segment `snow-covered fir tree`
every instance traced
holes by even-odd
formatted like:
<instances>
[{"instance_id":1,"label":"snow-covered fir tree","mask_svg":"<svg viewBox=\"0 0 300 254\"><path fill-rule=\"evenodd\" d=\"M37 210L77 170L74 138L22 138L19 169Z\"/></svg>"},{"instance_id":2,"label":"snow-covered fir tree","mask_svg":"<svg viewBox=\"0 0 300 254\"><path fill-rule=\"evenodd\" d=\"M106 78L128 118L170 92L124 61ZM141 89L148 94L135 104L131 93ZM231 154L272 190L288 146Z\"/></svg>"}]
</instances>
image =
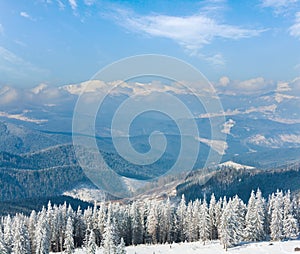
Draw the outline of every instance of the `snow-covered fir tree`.
<instances>
[{"instance_id":1,"label":"snow-covered fir tree","mask_svg":"<svg viewBox=\"0 0 300 254\"><path fill-rule=\"evenodd\" d=\"M85 242L84 240L85 246L86 254L95 254L96 252L96 246L97 248L96 242L95 235L93 230L87 229L86 233Z\"/></svg>"},{"instance_id":2,"label":"snow-covered fir tree","mask_svg":"<svg viewBox=\"0 0 300 254\"><path fill-rule=\"evenodd\" d=\"M152 205L150 209L150 211L147 220L147 231L150 237L151 237L152 243L156 244L158 239L157 240L158 228L158 222L157 213L156 211L157 207L156 205Z\"/></svg>"},{"instance_id":3,"label":"snow-covered fir tree","mask_svg":"<svg viewBox=\"0 0 300 254\"><path fill-rule=\"evenodd\" d=\"M2 226L1 228L0 226L0 254L4 254L8 253L6 243L5 245L4 236L2 230ZM1 223L0 225L1 226Z\"/></svg>"},{"instance_id":4,"label":"snow-covered fir tree","mask_svg":"<svg viewBox=\"0 0 300 254\"><path fill-rule=\"evenodd\" d=\"M210 199L209 208L209 220L210 226L209 224L210 232L210 239L213 240L218 238L217 223L217 216L218 212L217 209L217 205L216 201L215 196L216 195L212 194Z\"/></svg>"},{"instance_id":5,"label":"snow-covered fir tree","mask_svg":"<svg viewBox=\"0 0 300 254\"><path fill-rule=\"evenodd\" d=\"M271 221L270 225L271 239L275 241L279 241L284 239L283 224L283 196L282 191L277 191L274 199L274 203L272 204Z\"/></svg>"},{"instance_id":6,"label":"snow-covered fir tree","mask_svg":"<svg viewBox=\"0 0 300 254\"><path fill-rule=\"evenodd\" d=\"M221 198L217 202L213 194L208 206L207 199L191 201L186 205L184 195L177 205L173 200L157 201L159 200L136 201L130 204L110 203L83 210L79 208L76 212L66 204L58 206L49 204L38 213L32 212L29 217L18 214L12 217L8 216L0 217L0 254L26 253L35 254L46 254L50 252L60 252L73 253L74 249L83 247L87 254L95 254L97 245L102 247L105 253L125 253L125 245L144 243L166 243L201 240L205 243L211 240L219 239L225 249L238 244L242 241L260 241L270 237L273 241L296 238L299 234L299 214L300 202L288 192L277 191L276 194L271 194L267 203L258 189L256 193L252 192L247 205L237 196L229 199Z\"/></svg>"},{"instance_id":7,"label":"snow-covered fir tree","mask_svg":"<svg viewBox=\"0 0 300 254\"><path fill-rule=\"evenodd\" d=\"M13 228L14 226L13 244L12 253L15 254L30 254L31 252L30 246L30 242L28 230L27 226L24 222L24 218L22 216L18 215L14 218Z\"/></svg>"},{"instance_id":8,"label":"snow-covered fir tree","mask_svg":"<svg viewBox=\"0 0 300 254\"><path fill-rule=\"evenodd\" d=\"M298 223L295 215L291 198L290 191L289 191L285 194L284 198L284 202L283 221L283 228L284 238L287 239L295 238L298 234L299 232Z\"/></svg>"},{"instance_id":9,"label":"snow-covered fir tree","mask_svg":"<svg viewBox=\"0 0 300 254\"><path fill-rule=\"evenodd\" d=\"M6 216L3 223L4 231L3 236L7 251L8 254L12 252L13 242L13 229L12 224L13 222L10 215L9 215L7 216Z\"/></svg>"},{"instance_id":10,"label":"snow-covered fir tree","mask_svg":"<svg viewBox=\"0 0 300 254\"><path fill-rule=\"evenodd\" d=\"M47 220L46 211L44 207L43 209L39 214L39 219L38 217L37 225L35 233L35 248L36 246L35 254L48 254L50 251L50 230L49 225Z\"/></svg>"},{"instance_id":11,"label":"snow-covered fir tree","mask_svg":"<svg viewBox=\"0 0 300 254\"><path fill-rule=\"evenodd\" d=\"M186 217L186 204L185 197L186 196L182 195L181 200L177 209L177 214L178 222L177 229L179 233L179 241L183 242L184 241L186 240L185 232L186 230L186 223L185 225Z\"/></svg>"},{"instance_id":12,"label":"snow-covered fir tree","mask_svg":"<svg viewBox=\"0 0 300 254\"><path fill-rule=\"evenodd\" d=\"M123 238L122 237L120 243L117 247L116 252L118 254L126 254L127 253L125 247L125 243Z\"/></svg>"},{"instance_id":13,"label":"snow-covered fir tree","mask_svg":"<svg viewBox=\"0 0 300 254\"><path fill-rule=\"evenodd\" d=\"M210 222L211 218L210 217L208 208L206 200L204 198L204 200L200 207L199 216L199 235L200 239L203 243L205 246L205 244L209 239L211 234L211 230L210 226L211 226Z\"/></svg>"},{"instance_id":14,"label":"snow-covered fir tree","mask_svg":"<svg viewBox=\"0 0 300 254\"><path fill-rule=\"evenodd\" d=\"M264 239L264 222L265 214L264 201L262 198L260 190L258 190L256 196L253 190L251 193L251 195L248 202L247 211L245 221L246 226L245 231L245 240L248 241L260 241Z\"/></svg>"},{"instance_id":15,"label":"snow-covered fir tree","mask_svg":"<svg viewBox=\"0 0 300 254\"><path fill-rule=\"evenodd\" d=\"M70 254L74 253L74 246L73 229L73 221L71 217L69 217L67 221L65 236L64 243L64 251L66 254Z\"/></svg>"},{"instance_id":16,"label":"snow-covered fir tree","mask_svg":"<svg viewBox=\"0 0 300 254\"><path fill-rule=\"evenodd\" d=\"M103 245L104 249L103 253L106 254L116 254L116 242L114 229L114 225L111 221L110 213L108 216L106 225L103 237Z\"/></svg>"}]
</instances>

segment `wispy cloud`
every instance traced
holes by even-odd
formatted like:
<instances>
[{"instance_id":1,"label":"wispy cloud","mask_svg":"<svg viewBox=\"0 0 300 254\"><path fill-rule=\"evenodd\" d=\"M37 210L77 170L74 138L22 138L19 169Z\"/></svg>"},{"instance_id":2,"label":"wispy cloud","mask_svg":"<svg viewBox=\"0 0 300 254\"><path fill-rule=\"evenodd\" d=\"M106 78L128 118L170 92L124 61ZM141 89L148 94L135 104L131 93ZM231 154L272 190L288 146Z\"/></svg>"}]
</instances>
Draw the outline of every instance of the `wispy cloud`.
<instances>
[{"instance_id":1,"label":"wispy cloud","mask_svg":"<svg viewBox=\"0 0 300 254\"><path fill-rule=\"evenodd\" d=\"M77 8L77 4L76 0L69 0L69 3L71 7L73 10L74 12Z\"/></svg>"},{"instance_id":2,"label":"wispy cloud","mask_svg":"<svg viewBox=\"0 0 300 254\"><path fill-rule=\"evenodd\" d=\"M4 29L2 24L0 24L0 34L1 36L4 32Z\"/></svg>"},{"instance_id":3,"label":"wispy cloud","mask_svg":"<svg viewBox=\"0 0 300 254\"><path fill-rule=\"evenodd\" d=\"M84 0L84 2L87 6L91 6L91 5L95 4L96 0Z\"/></svg>"},{"instance_id":4,"label":"wispy cloud","mask_svg":"<svg viewBox=\"0 0 300 254\"><path fill-rule=\"evenodd\" d=\"M37 79L39 75L42 75L46 77L48 75L48 71L44 69L38 67L18 56L12 52L5 48L0 46L0 83L4 80L11 80L19 82L26 82L26 80L32 80L32 77L37 77Z\"/></svg>"},{"instance_id":5,"label":"wispy cloud","mask_svg":"<svg viewBox=\"0 0 300 254\"><path fill-rule=\"evenodd\" d=\"M295 22L289 29L289 31L290 35L300 39L300 12L297 12L296 15Z\"/></svg>"},{"instance_id":6,"label":"wispy cloud","mask_svg":"<svg viewBox=\"0 0 300 254\"><path fill-rule=\"evenodd\" d=\"M60 10L64 10L65 9L65 5L61 0L57 0L57 3Z\"/></svg>"},{"instance_id":7,"label":"wispy cloud","mask_svg":"<svg viewBox=\"0 0 300 254\"><path fill-rule=\"evenodd\" d=\"M202 13L188 16L149 15L143 16L130 11L122 9L118 9L114 17L116 21L119 24L134 32L154 37L161 37L171 39L180 45L188 52L192 55L200 55L198 51L204 46L210 44L217 39L224 39L237 40L257 36L265 30L261 29L249 29L238 26L218 22L216 19L208 17L207 15ZM223 62L221 54L217 54L210 59L216 62Z\"/></svg>"},{"instance_id":8,"label":"wispy cloud","mask_svg":"<svg viewBox=\"0 0 300 254\"><path fill-rule=\"evenodd\" d=\"M273 8L276 14L283 13L281 12L286 12L294 6L300 0L261 0L261 7L266 8Z\"/></svg>"},{"instance_id":9,"label":"wispy cloud","mask_svg":"<svg viewBox=\"0 0 300 254\"><path fill-rule=\"evenodd\" d=\"M33 21L35 20L27 13L28 12L23 11L21 13L20 11L20 16L30 20Z\"/></svg>"},{"instance_id":10,"label":"wispy cloud","mask_svg":"<svg viewBox=\"0 0 300 254\"><path fill-rule=\"evenodd\" d=\"M297 0L262 0L261 3L262 6L265 7L280 8L290 6L290 5L295 3L299 1Z\"/></svg>"},{"instance_id":11,"label":"wispy cloud","mask_svg":"<svg viewBox=\"0 0 300 254\"><path fill-rule=\"evenodd\" d=\"M236 39L247 38L259 35L264 30L251 29L247 29L236 26L225 24L221 24L213 19L200 14L196 15L183 17L162 15L139 16L132 13L124 12L123 10L121 18L122 24L128 28L137 32L141 32L152 36L169 38L177 42L186 48L191 50L200 48L206 44L210 44L215 38Z\"/></svg>"}]
</instances>

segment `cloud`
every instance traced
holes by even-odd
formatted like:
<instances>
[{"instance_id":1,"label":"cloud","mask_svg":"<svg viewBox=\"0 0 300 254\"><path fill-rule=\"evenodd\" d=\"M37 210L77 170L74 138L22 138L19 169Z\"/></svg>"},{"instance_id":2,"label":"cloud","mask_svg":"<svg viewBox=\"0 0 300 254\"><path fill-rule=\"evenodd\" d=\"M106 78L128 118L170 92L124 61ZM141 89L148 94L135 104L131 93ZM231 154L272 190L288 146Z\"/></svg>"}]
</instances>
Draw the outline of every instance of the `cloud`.
<instances>
[{"instance_id":1,"label":"cloud","mask_svg":"<svg viewBox=\"0 0 300 254\"><path fill-rule=\"evenodd\" d=\"M0 89L0 105L11 104L9 103L15 102L18 98L18 93L16 89L6 86L1 88Z\"/></svg>"},{"instance_id":2,"label":"cloud","mask_svg":"<svg viewBox=\"0 0 300 254\"><path fill-rule=\"evenodd\" d=\"M300 12L297 12L295 16L295 23L289 28L289 32L291 36L295 37L300 39Z\"/></svg>"},{"instance_id":3,"label":"cloud","mask_svg":"<svg viewBox=\"0 0 300 254\"><path fill-rule=\"evenodd\" d=\"M64 10L65 9L65 5L61 0L57 0L57 3L60 10Z\"/></svg>"},{"instance_id":4,"label":"cloud","mask_svg":"<svg viewBox=\"0 0 300 254\"><path fill-rule=\"evenodd\" d=\"M221 66L225 65L225 60L222 54L218 53L212 56L205 56L205 58L204 59L213 65L217 66Z\"/></svg>"},{"instance_id":5,"label":"cloud","mask_svg":"<svg viewBox=\"0 0 300 254\"><path fill-rule=\"evenodd\" d=\"M2 24L0 24L0 34L1 36L4 32L4 29Z\"/></svg>"},{"instance_id":6,"label":"cloud","mask_svg":"<svg viewBox=\"0 0 300 254\"><path fill-rule=\"evenodd\" d=\"M28 14L29 13L22 11L24 12L20 12L20 16L30 20L33 21L35 20Z\"/></svg>"},{"instance_id":7,"label":"cloud","mask_svg":"<svg viewBox=\"0 0 300 254\"><path fill-rule=\"evenodd\" d=\"M226 76L224 76L220 78L219 81L219 85L223 87L225 87L230 83L230 79Z\"/></svg>"},{"instance_id":8,"label":"cloud","mask_svg":"<svg viewBox=\"0 0 300 254\"><path fill-rule=\"evenodd\" d=\"M266 8L273 8L276 14L280 14L281 13L286 12L291 9L293 8L293 6L300 0L261 0L261 7Z\"/></svg>"},{"instance_id":9,"label":"cloud","mask_svg":"<svg viewBox=\"0 0 300 254\"><path fill-rule=\"evenodd\" d=\"M128 29L135 32L154 37L160 37L170 39L176 42L193 55L197 55L198 50L204 46L210 44L217 39L224 39L237 40L245 38L248 38L260 35L265 30L259 29L249 29L238 26L218 22L215 18L211 18L204 14L198 14L190 16L179 16L157 15L148 15L142 16L130 11L118 9L114 17L117 22ZM217 54L212 60L220 62L222 61L220 55Z\"/></svg>"},{"instance_id":10,"label":"cloud","mask_svg":"<svg viewBox=\"0 0 300 254\"><path fill-rule=\"evenodd\" d=\"M295 3L299 1L297 0L262 0L261 3L262 7L268 7L277 8L290 6L290 5Z\"/></svg>"},{"instance_id":11,"label":"cloud","mask_svg":"<svg viewBox=\"0 0 300 254\"><path fill-rule=\"evenodd\" d=\"M69 3L71 7L73 10L74 12L77 8L77 4L76 0L69 0Z\"/></svg>"},{"instance_id":12,"label":"cloud","mask_svg":"<svg viewBox=\"0 0 300 254\"><path fill-rule=\"evenodd\" d=\"M273 91L276 89L276 85L273 81L266 80L262 77L259 77L241 81L235 80L231 80L226 76L222 77L221 77L219 81L216 85L218 91L224 94L231 95L252 95L269 91Z\"/></svg>"},{"instance_id":13,"label":"cloud","mask_svg":"<svg viewBox=\"0 0 300 254\"><path fill-rule=\"evenodd\" d=\"M95 4L96 0L84 0L84 2L87 6L91 6L91 5Z\"/></svg>"},{"instance_id":14,"label":"cloud","mask_svg":"<svg viewBox=\"0 0 300 254\"><path fill-rule=\"evenodd\" d=\"M40 75L46 78L49 74L47 70L38 67L16 55L12 52L5 48L0 46L0 83L5 81L6 82L11 82L20 84L24 84L28 80L32 81Z\"/></svg>"}]
</instances>

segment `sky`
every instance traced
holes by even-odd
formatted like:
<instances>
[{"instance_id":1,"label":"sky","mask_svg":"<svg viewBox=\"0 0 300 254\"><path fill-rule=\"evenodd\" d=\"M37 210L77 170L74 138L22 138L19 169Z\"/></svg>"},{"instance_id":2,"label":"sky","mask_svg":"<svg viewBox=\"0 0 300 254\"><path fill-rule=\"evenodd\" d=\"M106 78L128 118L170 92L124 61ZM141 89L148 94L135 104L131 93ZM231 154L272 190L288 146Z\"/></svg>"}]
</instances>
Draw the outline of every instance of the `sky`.
<instances>
[{"instance_id":1,"label":"sky","mask_svg":"<svg viewBox=\"0 0 300 254\"><path fill-rule=\"evenodd\" d=\"M0 86L27 87L35 87L40 84L55 86L78 83L88 80L100 69L122 58L142 54L162 54L178 58L191 64L199 70L211 81L227 82L227 78L231 80L255 80L290 81L300 76L300 0L255 0L243 1L229 0L171 1L163 0L141 1L53 0L0 0Z\"/></svg>"}]
</instances>

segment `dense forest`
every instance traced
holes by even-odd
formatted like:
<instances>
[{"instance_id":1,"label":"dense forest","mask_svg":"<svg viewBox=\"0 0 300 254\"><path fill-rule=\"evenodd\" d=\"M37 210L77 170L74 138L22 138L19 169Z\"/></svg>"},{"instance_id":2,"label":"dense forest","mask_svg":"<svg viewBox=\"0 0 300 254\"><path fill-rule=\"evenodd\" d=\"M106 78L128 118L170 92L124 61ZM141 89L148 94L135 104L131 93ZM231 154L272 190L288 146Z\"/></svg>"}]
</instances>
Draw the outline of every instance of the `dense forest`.
<instances>
[{"instance_id":1,"label":"dense forest","mask_svg":"<svg viewBox=\"0 0 300 254\"><path fill-rule=\"evenodd\" d=\"M70 205L65 204L57 206L50 203L39 212L32 211L29 217L19 213L14 217L9 216L1 217L0 236L0 254L6 254L42 254L63 251L67 253L73 253L76 248L85 248L86 253L94 254L98 247L102 247L105 253L126 253L125 245L147 244L201 241L204 245L207 241L218 239L225 249L237 245L244 240L249 242L267 240L278 241L295 238L299 235L300 207L300 200L293 196L288 192L278 191L270 195L268 199L264 199L259 188L255 194L253 190L246 205L238 196L228 199L224 197L218 200L212 195L208 203L205 199L186 202L184 195L178 204L172 204L169 199L162 201L151 200L126 204L115 203L103 204L82 210L78 208L75 212Z\"/></svg>"}]
</instances>

